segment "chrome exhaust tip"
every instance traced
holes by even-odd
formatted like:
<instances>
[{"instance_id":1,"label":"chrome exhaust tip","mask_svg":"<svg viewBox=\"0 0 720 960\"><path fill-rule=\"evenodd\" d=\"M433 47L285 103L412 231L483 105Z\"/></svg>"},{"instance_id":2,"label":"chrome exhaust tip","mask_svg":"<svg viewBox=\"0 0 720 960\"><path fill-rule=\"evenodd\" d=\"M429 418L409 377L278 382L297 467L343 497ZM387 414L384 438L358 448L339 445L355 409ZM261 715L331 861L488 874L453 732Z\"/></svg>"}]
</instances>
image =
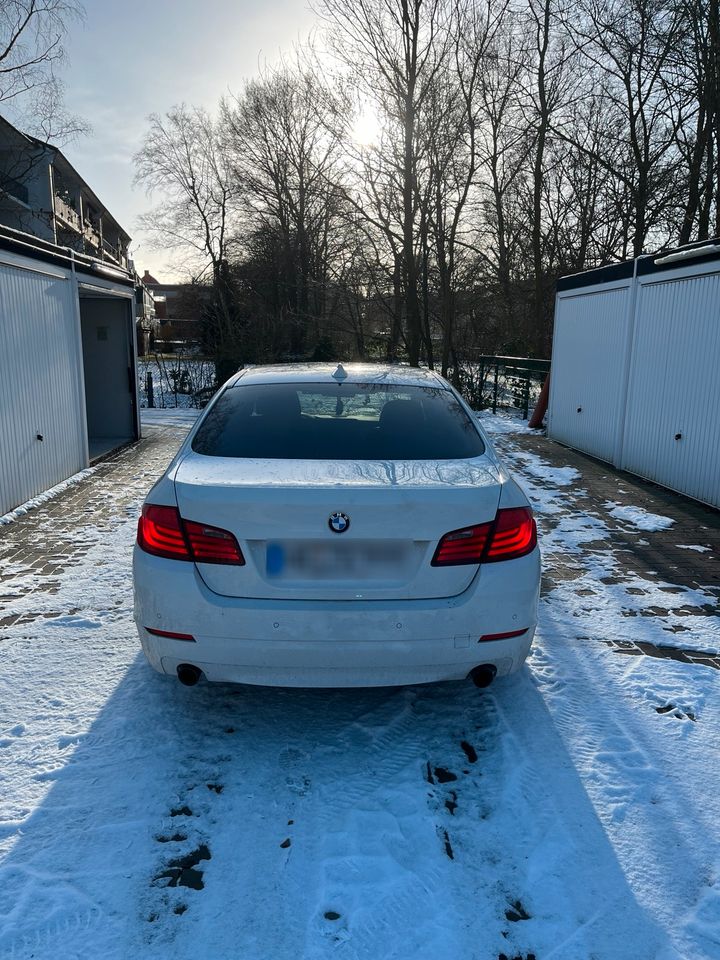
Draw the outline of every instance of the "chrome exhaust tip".
<instances>
[{"instance_id":1,"label":"chrome exhaust tip","mask_svg":"<svg viewBox=\"0 0 720 960\"><path fill-rule=\"evenodd\" d=\"M492 683L497 673L497 667L491 664L478 665L470 671L469 676L477 688L486 688Z\"/></svg>"},{"instance_id":2,"label":"chrome exhaust tip","mask_svg":"<svg viewBox=\"0 0 720 960\"><path fill-rule=\"evenodd\" d=\"M177 677L182 684L188 686L194 686L199 680L202 674L202 671L194 665L184 663L177 666Z\"/></svg>"}]
</instances>

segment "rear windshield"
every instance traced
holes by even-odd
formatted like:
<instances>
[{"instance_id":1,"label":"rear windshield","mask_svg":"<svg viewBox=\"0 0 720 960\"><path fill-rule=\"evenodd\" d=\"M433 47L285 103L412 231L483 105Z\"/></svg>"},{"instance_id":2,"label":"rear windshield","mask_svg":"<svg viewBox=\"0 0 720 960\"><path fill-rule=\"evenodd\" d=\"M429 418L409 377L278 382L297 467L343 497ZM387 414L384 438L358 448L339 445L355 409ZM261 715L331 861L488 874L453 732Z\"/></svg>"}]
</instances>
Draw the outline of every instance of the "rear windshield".
<instances>
[{"instance_id":1,"label":"rear windshield","mask_svg":"<svg viewBox=\"0 0 720 960\"><path fill-rule=\"evenodd\" d=\"M270 384L238 385L226 389L204 418L192 442L193 451L208 456L248 458L334 460L418 460L465 459L483 455L485 448L482 439L470 418L451 393L441 388L384 384L323 384Z\"/></svg>"}]
</instances>

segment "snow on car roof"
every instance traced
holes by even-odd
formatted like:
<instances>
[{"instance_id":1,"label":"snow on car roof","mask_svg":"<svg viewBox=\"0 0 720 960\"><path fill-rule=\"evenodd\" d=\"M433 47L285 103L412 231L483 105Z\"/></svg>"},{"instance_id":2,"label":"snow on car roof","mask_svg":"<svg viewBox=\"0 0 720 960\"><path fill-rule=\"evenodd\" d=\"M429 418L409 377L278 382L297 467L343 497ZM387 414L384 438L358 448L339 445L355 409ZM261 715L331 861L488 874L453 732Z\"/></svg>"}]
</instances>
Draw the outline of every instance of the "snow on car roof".
<instances>
[{"instance_id":1,"label":"snow on car roof","mask_svg":"<svg viewBox=\"0 0 720 960\"><path fill-rule=\"evenodd\" d=\"M325 363L294 363L247 367L228 381L228 387L240 383L316 382L381 383L439 387L448 388L447 382L434 371L397 364L343 363L342 368L347 376L339 379L332 377L338 369L338 362Z\"/></svg>"}]
</instances>

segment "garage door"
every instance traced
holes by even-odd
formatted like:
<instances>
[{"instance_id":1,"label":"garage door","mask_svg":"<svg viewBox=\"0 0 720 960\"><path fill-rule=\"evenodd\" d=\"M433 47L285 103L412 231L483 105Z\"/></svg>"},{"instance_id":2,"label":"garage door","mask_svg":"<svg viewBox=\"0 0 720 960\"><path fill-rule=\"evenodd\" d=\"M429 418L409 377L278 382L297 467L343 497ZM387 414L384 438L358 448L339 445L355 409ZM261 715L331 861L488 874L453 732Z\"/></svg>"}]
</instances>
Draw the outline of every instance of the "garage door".
<instances>
[{"instance_id":1,"label":"garage door","mask_svg":"<svg viewBox=\"0 0 720 960\"><path fill-rule=\"evenodd\" d=\"M0 436L2 443L0 462L0 515L10 510L85 467L85 429L78 324L73 284L62 271L27 269L0 261Z\"/></svg>"},{"instance_id":2,"label":"garage door","mask_svg":"<svg viewBox=\"0 0 720 960\"><path fill-rule=\"evenodd\" d=\"M604 460L612 461L616 446L626 351L628 286L621 286L597 292L558 297L556 310L552 364L551 391L548 433L552 438Z\"/></svg>"},{"instance_id":3,"label":"garage door","mask_svg":"<svg viewBox=\"0 0 720 960\"><path fill-rule=\"evenodd\" d=\"M716 274L661 282L641 281L638 293L622 464L625 469L713 505L720 506L720 275Z\"/></svg>"}]
</instances>

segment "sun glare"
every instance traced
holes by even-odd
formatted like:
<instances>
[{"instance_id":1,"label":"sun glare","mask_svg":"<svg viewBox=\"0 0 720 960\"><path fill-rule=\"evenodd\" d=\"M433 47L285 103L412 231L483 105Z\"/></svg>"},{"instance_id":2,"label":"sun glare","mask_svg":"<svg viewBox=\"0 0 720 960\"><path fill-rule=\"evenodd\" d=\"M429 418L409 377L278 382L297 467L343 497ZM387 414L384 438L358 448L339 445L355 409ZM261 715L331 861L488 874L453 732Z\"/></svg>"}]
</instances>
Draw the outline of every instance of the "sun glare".
<instances>
[{"instance_id":1,"label":"sun glare","mask_svg":"<svg viewBox=\"0 0 720 960\"><path fill-rule=\"evenodd\" d=\"M377 143L380 137L381 127L381 123L377 112L369 104L363 104L356 115L351 134L355 143L362 147L368 147Z\"/></svg>"}]
</instances>

